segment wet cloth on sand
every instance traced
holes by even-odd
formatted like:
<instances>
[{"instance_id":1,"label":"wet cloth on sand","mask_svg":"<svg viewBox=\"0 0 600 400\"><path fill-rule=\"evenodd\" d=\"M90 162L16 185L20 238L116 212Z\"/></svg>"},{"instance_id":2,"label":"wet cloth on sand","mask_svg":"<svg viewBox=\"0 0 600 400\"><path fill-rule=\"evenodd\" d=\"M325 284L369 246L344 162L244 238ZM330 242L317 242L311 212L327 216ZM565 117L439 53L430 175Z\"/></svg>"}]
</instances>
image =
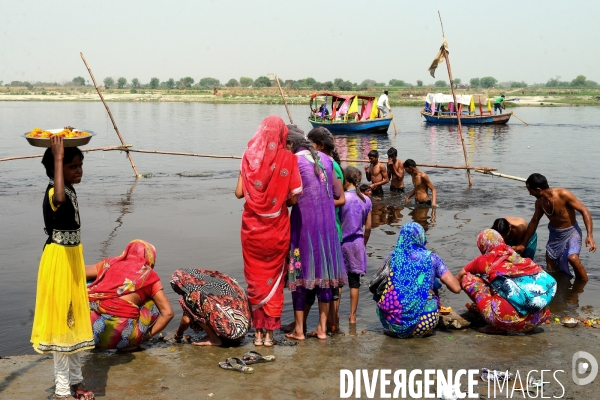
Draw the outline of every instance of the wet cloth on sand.
<instances>
[{"instance_id":1,"label":"wet cloth on sand","mask_svg":"<svg viewBox=\"0 0 600 400\"><path fill-rule=\"evenodd\" d=\"M568 262L568 257L573 254L579 254L581 250L582 240L582 232L577 222L574 225L568 228L561 229L553 228L549 223L548 228L550 233L546 249L547 253L551 259L555 261L555 267L572 276Z\"/></svg>"}]
</instances>

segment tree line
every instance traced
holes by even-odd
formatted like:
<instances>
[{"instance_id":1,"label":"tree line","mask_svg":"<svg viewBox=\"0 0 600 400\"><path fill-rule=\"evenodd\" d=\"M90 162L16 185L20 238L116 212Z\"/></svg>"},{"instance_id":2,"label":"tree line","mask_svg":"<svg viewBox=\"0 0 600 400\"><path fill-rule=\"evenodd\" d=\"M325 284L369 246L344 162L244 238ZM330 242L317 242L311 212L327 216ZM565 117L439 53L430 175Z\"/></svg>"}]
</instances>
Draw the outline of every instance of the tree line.
<instances>
[{"instance_id":1,"label":"tree line","mask_svg":"<svg viewBox=\"0 0 600 400\"><path fill-rule=\"evenodd\" d=\"M156 77L152 77L148 83L142 83L138 78L134 78L129 81L124 77L115 78L107 77L103 80L105 88L129 89L135 90L144 88L149 89L198 89L202 90L224 87L235 88L233 87L256 88L270 87L276 85L268 76L261 76L256 79L248 77L233 78L222 84L219 79L208 77L202 78L197 82L191 77L187 76L176 80L172 78L162 81ZM397 79L391 79L388 83L367 79L363 80L360 84L339 78L330 81L320 82L311 77L297 80L287 80L279 79L281 85L286 88L295 90L304 89L335 91L362 91L373 88L396 87L424 87L423 80L417 80L416 85ZM511 81L500 85L504 87L517 88L524 88L530 86L538 87L542 86L556 88L598 88L598 83L588 79L583 75L578 75L575 79L568 81L561 81L559 76L550 79L544 84L529 85L523 81ZM490 75L482 78L471 78L468 84L462 84L462 79L454 78L454 86L460 88L478 88L489 89L498 86L498 80ZM30 90L35 86L59 86L58 82L40 82L32 83L28 81L13 81L5 86L26 87ZM69 83L74 86L85 86L90 84L81 76L77 76ZM436 80L433 86L440 88L449 88L449 83L444 80ZM1 86L4 81L0 81Z\"/></svg>"}]
</instances>

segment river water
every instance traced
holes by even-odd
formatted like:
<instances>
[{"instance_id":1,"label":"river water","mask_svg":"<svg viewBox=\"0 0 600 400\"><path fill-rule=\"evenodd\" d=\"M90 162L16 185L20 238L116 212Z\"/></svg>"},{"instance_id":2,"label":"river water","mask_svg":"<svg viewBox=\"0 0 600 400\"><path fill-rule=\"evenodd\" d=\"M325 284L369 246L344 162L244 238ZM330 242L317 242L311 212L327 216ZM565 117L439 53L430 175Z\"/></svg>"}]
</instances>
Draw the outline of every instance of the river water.
<instances>
[{"instance_id":1,"label":"river water","mask_svg":"<svg viewBox=\"0 0 600 400\"><path fill-rule=\"evenodd\" d=\"M202 158L131 153L138 170L147 177L136 180L124 153L99 151L85 154L83 181L76 188L79 199L85 260L89 264L121 253L130 240L141 237L157 247L157 271L177 313L166 332L176 329L181 312L168 282L174 269L195 267L222 271L244 283L239 230L243 200L234 199L234 192L240 160ZM474 174L472 188L468 187L465 171L425 168L438 192L438 207L434 214L431 209L404 205L402 197L391 197L387 191L383 200L373 204L373 230L368 247L368 272L361 290L357 329L380 329L366 282L395 244L400 225L413 220L422 224L427 231L428 247L442 257L454 273L479 253L475 243L476 234L501 216L519 216L529 220L533 212L534 198L529 196L523 182ZM594 155L600 146L598 107L564 107L560 108L517 108L517 115L531 125L527 126L513 118L507 126L464 128L467 151L472 165L495 167L502 173L524 177L535 171L546 175L551 186L569 188L588 207L597 224L600 216L598 177L600 158ZM33 315L38 264L45 239L41 205L47 179L38 158L0 162L0 356L33 353L29 340ZM288 120L282 105L217 105L193 103L115 103L110 106L125 141L138 148L240 156L262 118L274 114ZM0 102L0 157L41 153L43 149L30 147L20 135L37 126L47 129L69 125L97 132L89 146L95 147L117 145L119 141L100 102ZM412 158L419 163L464 164L463 154L456 127L430 126L422 121L417 108L394 108L398 135L391 125L388 135L369 135L335 136L341 157L364 158L372 148L384 154L391 145L397 148L401 159ZM599 255L583 250L581 257L591 279L586 285L575 284L567 279L559 280L559 291L552 305L554 313L574 315L584 306L600 307L600 280ZM295 121L308 133L307 106L291 106L290 110ZM545 218L538 229L539 243L536 259L542 262L548 234ZM468 300L467 295L443 295L443 303L461 311ZM347 292L342 301L342 329L346 330L349 300ZM287 292L283 321L292 321L291 296ZM315 327L314 312L309 321L309 328Z\"/></svg>"}]
</instances>

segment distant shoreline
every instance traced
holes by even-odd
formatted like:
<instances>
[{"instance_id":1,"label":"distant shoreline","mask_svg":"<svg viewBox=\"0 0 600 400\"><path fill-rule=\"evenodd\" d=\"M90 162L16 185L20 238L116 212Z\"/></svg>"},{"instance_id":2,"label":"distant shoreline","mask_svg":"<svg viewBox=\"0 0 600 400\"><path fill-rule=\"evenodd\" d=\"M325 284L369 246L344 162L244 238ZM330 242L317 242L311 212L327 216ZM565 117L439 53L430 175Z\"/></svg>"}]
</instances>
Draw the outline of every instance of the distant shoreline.
<instances>
[{"instance_id":1,"label":"distant shoreline","mask_svg":"<svg viewBox=\"0 0 600 400\"><path fill-rule=\"evenodd\" d=\"M217 104L284 104L277 88L263 88L259 89L245 88L219 89L216 95L210 90L151 90L141 89L135 93L126 89L113 89L102 91L107 102L187 102ZM571 90L541 90L537 89L515 90L502 91L508 99L518 98L519 102L507 101L507 107L534 106L600 106L600 100L595 100L600 94L600 90L592 92L579 92ZM75 102L100 101L99 97L93 88L87 87L81 88L49 87L28 91L24 88L0 91L0 101L60 101ZM421 88L417 90L413 88L389 88L389 95L391 106L423 107L426 92L449 92L449 88ZM317 91L305 90L284 90L287 103L295 105L309 105L311 94ZM362 95L379 96L379 90L372 89L364 92L344 92L344 94L358 93ZM492 89L485 94L493 98L500 94L500 90ZM456 94L469 94L475 92L466 90L458 90Z\"/></svg>"}]
</instances>

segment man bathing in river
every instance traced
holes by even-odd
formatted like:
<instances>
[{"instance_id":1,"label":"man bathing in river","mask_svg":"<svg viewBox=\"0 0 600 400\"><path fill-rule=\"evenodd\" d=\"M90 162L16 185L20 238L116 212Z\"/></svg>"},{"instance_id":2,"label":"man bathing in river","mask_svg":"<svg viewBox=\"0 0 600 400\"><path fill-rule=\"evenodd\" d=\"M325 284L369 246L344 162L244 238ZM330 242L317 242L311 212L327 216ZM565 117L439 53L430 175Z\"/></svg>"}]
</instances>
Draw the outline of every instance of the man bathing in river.
<instances>
[{"instance_id":1,"label":"man bathing in river","mask_svg":"<svg viewBox=\"0 0 600 400\"><path fill-rule=\"evenodd\" d=\"M372 196L383 197L383 186L389 182L386 166L378 160L379 154L377 150L371 150L368 154L369 164L365 166L366 177L368 181L373 182L370 186L372 190Z\"/></svg>"},{"instance_id":2,"label":"man bathing in river","mask_svg":"<svg viewBox=\"0 0 600 400\"><path fill-rule=\"evenodd\" d=\"M411 197L415 197L416 204L421 205L426 205L436 207L436 190L426 173L419 170L414 160L408 158L403 165L406 172L411 175L414 188L408 195L405 201L408 203ZM428 193L430 189L432 195L430 200Z\"/></svg>"},{"instance_id":3,"label":"man bathing in river","mask_svg":"<svg viewBox=\"0 0 600 400\"><path fill-rule=\"evenodd\" d=\"M526 186L530 194L536 198L534 214L528 226L524 241L526 244L536 231L540 220L545 213L549 220L548 228L550 232L548 243L546 247L546 255L547 267L549 271L560 270L571 276L569 265L572 266L576 279L588 281L587 273L579 258L582 240L582 232L576 221L575 211L579 212L583 218L587 233L585 243L591 253L596 251L596 246L593 236L593 225L591 214L581 201L568 190L561 188L550 188L546 179L543 175L536 173L530 175L526 182ZM512 247L516 251L524 251L524 245Z\"/></svg>"},{"instance_id":4,"label":"man bathing in river","mask_svg":"<svg viewBox=\"0 0 600 400\"><path fill-rule=\"evenodd\" d=\"M395 148L391 147L387 152L388 157L387 168L388 175L391 181L390 188L390 193L399 193L404 194L405 190L404 185L404 169L402 160L397 159L397 151Z\"/></svg>"},{"instance_id":5,"label":"man bathing in river","mask_svg":"<svg viewBox=\"0 0 600 400\"><path fill-rule=\"evenodd\" d=\"M524 251L517 252L523 257L534 260L535 253L537 248L537 233L534 233L528 242L524 241L527 231L528 225L525 219L517 217L510 217L505 217L496 219L493 224L492 229L500 233L506 244L514 248L516 246L524 246Z\"/></svg>"}]
</instances>

